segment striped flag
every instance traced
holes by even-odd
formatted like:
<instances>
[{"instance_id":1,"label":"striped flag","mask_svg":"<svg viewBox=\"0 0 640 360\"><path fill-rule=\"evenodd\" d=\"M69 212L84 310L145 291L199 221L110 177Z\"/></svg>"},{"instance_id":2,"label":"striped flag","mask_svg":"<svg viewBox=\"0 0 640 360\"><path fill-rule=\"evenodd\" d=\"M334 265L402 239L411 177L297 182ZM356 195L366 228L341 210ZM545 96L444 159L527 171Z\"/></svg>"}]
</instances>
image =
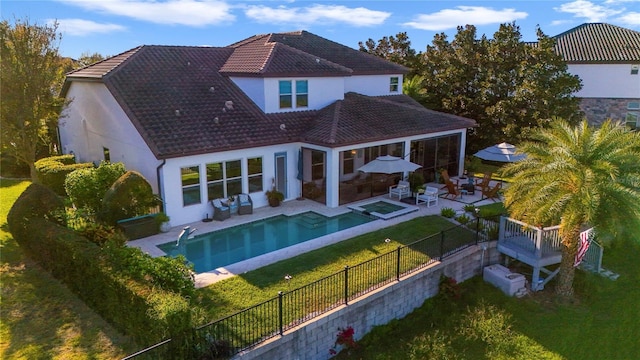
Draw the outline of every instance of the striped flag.
<instances>
[{"instance_id":1,"label":"striped flag","mask_svg":"<svg viewBox=\"0 0 640 360\"><path fill-rule=\"evenodd\" d=\"M581 232L579 236L580 240L578 246L578 250L575 256L574 263L574 267L576 267L580 264L586 253L589 247L592 235L593 235L593 228L591 228L582 232Z\"/></svg>"}]
</instances>

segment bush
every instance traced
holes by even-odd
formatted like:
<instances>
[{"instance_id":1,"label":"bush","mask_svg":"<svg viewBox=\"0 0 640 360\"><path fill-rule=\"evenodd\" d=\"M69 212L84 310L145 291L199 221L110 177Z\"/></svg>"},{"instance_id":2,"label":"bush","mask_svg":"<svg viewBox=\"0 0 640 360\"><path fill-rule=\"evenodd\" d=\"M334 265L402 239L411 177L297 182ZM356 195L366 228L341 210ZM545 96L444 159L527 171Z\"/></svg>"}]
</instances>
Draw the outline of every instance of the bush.
<instances>
[{"instance_id":1,"label":"bush","mask_svg":"<svg viewBox=\"0 0 640 360\"><path fill-rule=\"evenodd\" d=\"M77 169L88 168L92 168L95 166L91 163L86 163L76 164L74 155L60 155L41 159L35 162L34 166L35 166L38 178L41 184L50 188L57 194L61 196L66 196L65 186L64 185L66 176Z\"/></svg>"},{"instance_id":2,"label":"bush","mask_svg":"<svg viewBox=\"0 0 640 360\"><path fill-rule=\"evenodd\" d=\"M152 187L140 173L133 171L127 171L112 185L106 193L103 199L101 208L98 214L98 219L103 222L116 227L118 220L126 219L138 216L149 214L151 208L158 205L157 200L152 191Z\"/></svg>"},{"instance_id":3,"label":"bush","mask_svg":"<svg viewBox=\"0 0 640 360\"><path fill-rule=\"evenodd\" d=\"M452 218L454 217L456 213L454 209L447 207L443 207L441 210L441 216L448 218Z\"/></svg>"},{"instance_id":4,"label":"bush","mask_svg":"<svg viewBox=\"0 0 640 360\"><path fill-rule=\"evenodd\" d=\"M463 208L465 212L475 213L476 209L475 205L471 204L465 204Z\"/></svg>"},{"instance_id":5,"label":"bush","mask_svg":"<svg viewBox=\"0 0 640 360\"><path fill-rule=\"evenodd\" d=\"M467 215L463 214L461 215L456 217L455 220L459 222L461 224L467 224L470 220L470 219Z\"/></svg>"},{"instance_id":6,"label":"bush","mask_svg":"<svg viewBox=\"0 0 640 360\"><path fill-rule=\"evenodd\" d=\"M120 163L111 163L102 161L98 168L85 168L76 170L67 175L64 185L66 192L76 207L85 209L94 214L98 212L101 207L103 198L111 186L126 172L124 164Z\"/></svg>"},{"instance_id":7,"label":"bush","mask_svg":"<svg viewBox=\"0 0 640 360\"><path fill-rule=\"evenodd\" d=\"M78 230L80 235L99 246L102 247L109 242L113 242L121 246L124 246L128 240L122 233L112 226L102 224L93 222L88 222Z\"/></svg>"}]
</instances>

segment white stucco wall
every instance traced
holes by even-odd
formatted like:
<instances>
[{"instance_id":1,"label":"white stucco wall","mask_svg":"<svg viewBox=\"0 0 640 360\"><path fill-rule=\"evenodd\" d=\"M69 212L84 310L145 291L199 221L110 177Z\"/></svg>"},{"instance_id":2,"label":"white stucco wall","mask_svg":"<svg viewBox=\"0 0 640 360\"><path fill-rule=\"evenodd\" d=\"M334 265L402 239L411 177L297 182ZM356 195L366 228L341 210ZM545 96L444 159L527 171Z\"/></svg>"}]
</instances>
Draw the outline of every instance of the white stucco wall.
<instances>
[{"instance_id":1,"label":"white stucco wall","mask_svg":"<svg viewBox=\"0 0 640 360\"><path fill-rule=\"evenodd\" d=\"M345 92L354 92L365 95L372 96L394 95L402 94L403 74L393 74L391 75L363 75L353 76L345 78ZM390 92L390 79L393 77L398 77L398 92Z\"/></svg>"},{"instance_id":2,"label":"white stucco wall","mask_svg":"<svg viewBox=\"0 0 640 360\"><path fill-rule=\"evenodd\" d=\"M233 77L229 78L263 111L265 110L265 99L264 78L253 78Z\"/></svg>"},{"instance_id":3,"label":"white stucco wall","mask_svg":"<svg viewBox=\"0 0 640 360\"><path fill-rule=\"evenodd\" d=\"M76 162L93 162L98 165L104 159L103 148L109 148L111 162L123 162L127 170L135 170L141 173L152 185L154 192L158 191L156 168L160 163L152 153L138 132L107 89L103 84L88 82L73 82L67 94L67 99L73 100L65 110L59 122L59 128L62 151L66 154L73 152L76 156Z\"/></svg>"},{"instance_id":4,"label":"white stucco wall","mask_svg":"<svg viewBox=\"0 0 640 360\"><path fill-rule=\"evenodd\" d=\"M344 98L345 89L344 84L344 78L340 77L312 77L310 78L268 78L264 79L264 83L265 113L313 110L318 110L336 101ZM301 108L279 109L279 80L308 80L308 102L309 106L305 108ZM295 93L294 95L294 107L295 105Z\"/></svg>"},{"instance_id":5,"label":"white stucco wall","mask_svg":"<svg viewBox=\"0 0 640 360\"><path fill-rule=\"evenodd\" d=\"M583 98L636 98L640 97L640 74L631 75L631 64L568 64L568 70L571 74L578 75L582 81L583 88L574 95Z\"/></svg>"},{"instance_id":6,"label":"white stucco wall","mask_svg":"<svg viewBox=\"0 0 640 360\"><path fill-rule=\"evenodd\" d=\"M213 210L208 200L206 177L206 164L226 161L241 160L243 178L242 183L243 192L247 193L249 188L247 174L247 158L263 157L263 191L253 193L249 193L253 201L254 208L269 206L264 192L270 189L275 173L275 154L286 152L286 197L285 201L294 199L301 195L300 181L297 180L297 168L299 143L294 143L275 146L262 147L191 156L167 160L161 171L165 192L164 196L167 215L171 217L171 225L176 226L204 219L207 213L211 218ZM200 203L184 206L182 194L181 167L200 166Z\"/></svg>"}]
</instances>

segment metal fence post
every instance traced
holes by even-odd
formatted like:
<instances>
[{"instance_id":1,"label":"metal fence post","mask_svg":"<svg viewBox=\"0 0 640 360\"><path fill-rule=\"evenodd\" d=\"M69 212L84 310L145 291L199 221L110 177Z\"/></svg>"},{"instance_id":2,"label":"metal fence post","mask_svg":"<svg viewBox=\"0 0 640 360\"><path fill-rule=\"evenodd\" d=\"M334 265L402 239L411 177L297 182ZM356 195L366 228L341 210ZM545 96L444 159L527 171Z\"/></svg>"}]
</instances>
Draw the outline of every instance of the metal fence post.
<instances>
[{"instance_id":1,"label":"metal fence post","mask_svg":"<svg viewBox=\"0 0 640 360\"><path fill-rule=\"evenodd\" d=\"M401 261L401 246L398 246L397 251L397 281L400 281Z\"/></svg>"},{"instance_id":2,"label":"metal fence post","mask_svg":"<svg viewBox=\"0 0 640 360\"><path fill-rule=\"evenodd\" d=\"M279 290L278 295L278 302L279 322L279 333L282 337L283 333L283 292Z\"/></svg>"},{"instance_id":3,"label":"metal fence post","mask_svg":"<svg viewBox=\"0 0 640 360\"><path fill-rule=\"evenodd\" d=\"M444 229L442 232L441 230L441 235L440 252L440 260L441 262L444 257L444 248L445 234Z\"/></svg>"},{"instance_id":4,"label":"metal fence post","mask_svg":"<svg viewBox=\"0 0 640 360\"><path fill-rule=\"evenodd\" d=\"M349 267L347 264L344 269L345 276L344 279L344 301L345 305L348 305L348 271Z\"/></svg>"}]
</instances>

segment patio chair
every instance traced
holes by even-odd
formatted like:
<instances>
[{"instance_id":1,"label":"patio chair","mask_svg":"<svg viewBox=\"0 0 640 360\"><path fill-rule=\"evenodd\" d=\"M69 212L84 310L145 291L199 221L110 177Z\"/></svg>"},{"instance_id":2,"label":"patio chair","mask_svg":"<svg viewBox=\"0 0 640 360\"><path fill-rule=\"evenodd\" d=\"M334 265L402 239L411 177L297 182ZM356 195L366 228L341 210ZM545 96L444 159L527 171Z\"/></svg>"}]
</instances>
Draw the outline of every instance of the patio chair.
<instances>
[{"instance_id":1,"label":"patio chair","mask_svg":"<svg viewBox=\"0 0 640 360\"><path fill-rule=\"evenodd\" d=\"M398 200L400 200L405 196L411 196L411 193L410 184L408 181L404 181L400 180L396 185L389 186L389 198L393 198L394 195L398 196Z\"/></svg>"},{"instance_id":2,"label":"patio chair","mask_svg":"<svg viewBox=\"0 0 640 360\"><path fill-rule=\"evenodd\" d=\"M459 195L460 197L461 193L457 186L452 182L448 181L444 184L447 189L447 194L445 194L444 198L446 198L451 195L452 196L454 196L450 199L456 199Z\"/></svg>"},{"instance_id":3,"label":"patio chair","mask_svg":"<svg viewBox=\"0 0 640 360\"><path fill-rule=\"evenodd\" d=\"M213 219L221 221L230 218L231 214L231 210L230 207L223 204L222 203L220 199L215 199L211 201L214 211L213 215Z\"/></svg>"},{"instance_id":4,"label":"patio chair","mask_svg":"<svg viewBox=\"0 0 640 360\"><path fill-rule=\"evenodd\" d=\"M492 173L485 173L481 179L476 179L475 182L475 187L476 189L481 191L484 193L490 186L490 182L492 177Z\"/></svg>"},{"instance_id":5,"label":"patio chair","mask_svg":"<svg viewBox=\"0 0 640 360\"><path fill-rule=\"evenodd\" d=\"M441 188L441 189L445 189L447 186L447 182L452 182L453 184L453 180L450 177L448 173L448 170L444 169L439 173L441 173L441 177L443 180L445 185L442 187ZM459 181L457 178L455 184L456 187L459 186Z\"/></svg>"},{"instance_id":6,"label":"patio chair","mask_svg":"<svg viewBox=\"0 0 640 360\"><path fill-rule=\"evenodd\" d=\"M251 214L253 213L253 203L251 197L247 194L241 193L236 196L236 202L238 211L238 215L242 215Z\"/></svg>"},{"instance_id":7,"label":"patio chair","mask_svg":"<svg viewBox=\"0 0 640 360\"><path fill-rule=\"evenodd\" d=\"M499 201L499 192L502 186L502 182L498 182L493 188L489 188L488 187L486 191L483 191L483 198L490 199L495 202L497 198Z\"/></svg>"},{"instance_id":8,"label":"patio chair","mask_svg":"<svg viewBox=\"0 0 640 360\"><path fill-rule=\"evenodd\" d=\"M425 202L427 207L430 207L432 203L437 206L438 202L438 194L439 190L436 188L427 186L424 191L417 194L416 199L416 205L418 205Z\"/></svg>"}]
</instances>

